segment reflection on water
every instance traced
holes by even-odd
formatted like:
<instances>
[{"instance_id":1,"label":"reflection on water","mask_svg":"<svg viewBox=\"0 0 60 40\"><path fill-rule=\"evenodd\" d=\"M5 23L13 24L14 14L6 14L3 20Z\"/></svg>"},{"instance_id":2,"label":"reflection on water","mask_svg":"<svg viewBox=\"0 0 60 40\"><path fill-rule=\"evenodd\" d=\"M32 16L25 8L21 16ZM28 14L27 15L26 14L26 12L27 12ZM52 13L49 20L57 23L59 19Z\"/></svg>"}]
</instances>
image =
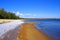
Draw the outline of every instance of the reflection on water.
<instances>
[{"instance_id":1,"label":"reflection on water","mask_svg":"<svg viewBox=\"0 0 60 40\"><path fill-rule=\"evenodd\" d=\"M53 38L53 40L60 40L60 20L27 20L24 22L37 22L39 23L35 25L36 27L37 28L41 31L48 35L49 36Z\"/></svg>"}]
</instances>

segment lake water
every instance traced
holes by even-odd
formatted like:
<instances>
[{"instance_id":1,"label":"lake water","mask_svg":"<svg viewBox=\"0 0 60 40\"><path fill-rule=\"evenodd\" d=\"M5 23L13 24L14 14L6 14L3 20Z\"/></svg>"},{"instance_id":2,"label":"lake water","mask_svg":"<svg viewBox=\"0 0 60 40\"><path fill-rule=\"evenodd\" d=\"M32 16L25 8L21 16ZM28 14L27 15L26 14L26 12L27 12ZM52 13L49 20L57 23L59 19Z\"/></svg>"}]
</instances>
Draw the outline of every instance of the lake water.
<instances>
[{"instance_id":1,"label":"lake water","mask_svg":"<svg viewBox=\"0 0 60 40\"><path fill-rule=\"evenodd\" d=\"M37 22L39 23L35 25L35 27L50 37L54 40L60 40L60 20L25 20L25 22Z\"/></svg>"}]
</instances>

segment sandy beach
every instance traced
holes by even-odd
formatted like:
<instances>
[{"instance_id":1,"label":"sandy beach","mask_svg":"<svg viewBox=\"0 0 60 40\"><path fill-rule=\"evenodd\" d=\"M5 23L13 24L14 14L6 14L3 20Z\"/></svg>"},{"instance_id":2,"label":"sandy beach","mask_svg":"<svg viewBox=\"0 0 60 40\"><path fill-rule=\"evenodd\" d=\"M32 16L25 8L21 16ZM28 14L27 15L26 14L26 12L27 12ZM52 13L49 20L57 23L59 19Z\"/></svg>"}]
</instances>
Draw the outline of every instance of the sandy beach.
<instances>
[{"instance_id":1,"label":"sandy beach","mask_svg":"<svg viewBox=\"0 0 60 40\"><path fill-rule=\"evenodd\" d=\"M1 29L0 34L0 40L17 40L17 33L19 29L21 24L24 23L22 20L8 20L11 21L11 22L0 24L0 31ZM4 19L3 21L5 21ZM6 21L7 21L7 20L6 19Z\"/></svg>"},{"instance_id":2,"label":"sandy beach","mask_svg":"<svg viewBox=\"0 0 60 40\"><path fill-rule=\"evenodd\" d=\"M45 34L38 30L38 29L33 25L37 23L34 22L28 22L30 23L26 23L22 24L20 30L18 32L18 40L53 40Z\"/></svg>"}]
</instances>

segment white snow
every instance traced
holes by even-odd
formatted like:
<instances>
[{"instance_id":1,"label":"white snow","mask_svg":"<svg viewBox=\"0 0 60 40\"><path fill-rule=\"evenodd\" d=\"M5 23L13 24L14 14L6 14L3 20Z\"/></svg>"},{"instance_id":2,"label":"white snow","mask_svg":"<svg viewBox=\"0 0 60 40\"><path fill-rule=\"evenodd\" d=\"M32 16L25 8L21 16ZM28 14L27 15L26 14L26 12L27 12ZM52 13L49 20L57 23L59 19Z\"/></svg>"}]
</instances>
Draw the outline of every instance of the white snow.
<instances>
[{"instance_id":1,"label":"white snow","mask_svg":"<svg viewBox=\"0 0 60 40\"><path fill-rule=\"evenodd\" d=\"M25 23L23 21L19 20L15 20L12 22L1 24L0 25L0 36L1 36L8 31L11 30L15 29L17 27L23 23Z\"/></svg>"}]
</instances>

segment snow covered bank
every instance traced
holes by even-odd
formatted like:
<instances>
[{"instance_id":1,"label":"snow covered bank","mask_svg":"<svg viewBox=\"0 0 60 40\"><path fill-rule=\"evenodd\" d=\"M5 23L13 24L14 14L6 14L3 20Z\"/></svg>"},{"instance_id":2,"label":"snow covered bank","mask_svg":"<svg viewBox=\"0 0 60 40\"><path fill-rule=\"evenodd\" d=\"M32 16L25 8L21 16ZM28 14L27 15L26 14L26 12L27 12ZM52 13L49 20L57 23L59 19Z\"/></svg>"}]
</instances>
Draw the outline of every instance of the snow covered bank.
<instances>
[{"instance_id":1,"label":"snow covered bank","mask_svg":"<svg viewBox=\"0 0 60 40\"><path fill-rule=\"evenodd\" d=\"M4 24L0 24L0 37L5 33L16 28L23 23L25 23L23 21L19 20L14 20L13 22L5 23Z\"/></svg>"}]
</instances>

